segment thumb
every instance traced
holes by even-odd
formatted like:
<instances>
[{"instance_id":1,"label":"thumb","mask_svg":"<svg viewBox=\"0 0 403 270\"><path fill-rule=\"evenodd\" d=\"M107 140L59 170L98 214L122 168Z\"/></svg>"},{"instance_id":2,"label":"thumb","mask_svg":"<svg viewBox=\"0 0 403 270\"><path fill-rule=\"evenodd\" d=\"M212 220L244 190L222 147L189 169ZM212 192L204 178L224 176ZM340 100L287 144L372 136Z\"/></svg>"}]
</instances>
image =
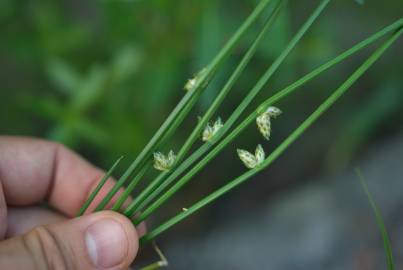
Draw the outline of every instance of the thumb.
<instances>
[{"instance_id":1,"label":"thumb","mask_svg":"<svg viewBox=\"0 0 403 270\"><path fill-rule=\"evenodd\" d=\"M109 211L104 211L97 213L85 216L60 223L37 227L24 235L16 237L0 242L0 269L52 270L65 269L81 269L85 270L90 269L127 269L135 257L138 249L138 238L135 228L129 219L119 214Z\"/></svg>"}]
</instances>

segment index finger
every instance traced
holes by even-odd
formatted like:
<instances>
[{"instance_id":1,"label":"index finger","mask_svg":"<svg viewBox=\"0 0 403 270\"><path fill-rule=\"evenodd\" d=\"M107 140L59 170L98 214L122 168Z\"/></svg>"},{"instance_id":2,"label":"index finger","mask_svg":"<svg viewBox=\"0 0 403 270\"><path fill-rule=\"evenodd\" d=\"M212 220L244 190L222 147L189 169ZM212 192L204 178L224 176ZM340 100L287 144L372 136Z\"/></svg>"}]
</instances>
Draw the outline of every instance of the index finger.
<instances>
[{"instance_id":1,"label":"index finger","mask_svg":"<svg viewBox=\"0 0 403 270\"><path fill-rule=\"evenodd\" d=\"M18 206L29 205L46 200L50 205L68 216L74 216L96 186L102 177L103 172L67 148L59 144L42 140L29 138L0 136L0 183L2 186L5 199L8 205ZM98 202L113 185L113 181L109 180L93 202Z\"/></svg>"}]
</instances>

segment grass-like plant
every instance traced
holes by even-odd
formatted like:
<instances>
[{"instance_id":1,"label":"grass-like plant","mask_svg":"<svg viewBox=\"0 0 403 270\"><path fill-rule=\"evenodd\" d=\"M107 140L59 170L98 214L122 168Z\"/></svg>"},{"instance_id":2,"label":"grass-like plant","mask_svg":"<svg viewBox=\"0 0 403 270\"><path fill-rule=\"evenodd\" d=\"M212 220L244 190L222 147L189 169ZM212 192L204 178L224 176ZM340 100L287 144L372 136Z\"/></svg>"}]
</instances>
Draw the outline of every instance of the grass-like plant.
<instances>
[{"instance_id":1,"label":"grass-like plant","mask_svg":"<svg viewBox=\"0 0 403 270\"><path fill-rule=\"evenodd\" d=\"M384 220L380 211L372 195L369 190L369 189L362 172L358 167L355 172L367 197L371 207L374 213L376 222L380 231L383 243L385 253L386 257L387 267L388 270L393 270L395 269L395 265L394 261L392 248L387 231Z\"/></svg>"},{"instance_id":2,"label":"grass-like plant","mask_svg":"<svg viewBox=\"0 0 403 270\"><path fill-rule=\"evenodd\" d=\"M238 156L249 170L200 200L162 224L151 230L141 238L141 245L149 242L168 229L240 185L268 167L274 161L311 126L372 66L403 32L403 17L323 64L262 102L252 113L242 118L245 111L262 91L281 65L330 3L330 0L321 0L316 8L278 56L249 91L227 120L223 121L219 118L213 121L222 103L228 96L239 78L250 62L262 41L273 25L278 15L285 6L287 0L262 0L210 63L185 84L186 93L149 142L95 209L96 212L104 209L121 187L126 186L125 190L113 205L112 210L120 212L132 219L135 225L145 220L185 186L198 173L250 125L255 122L264 140L269 140L273 119L282 112L274 106L279 101L298 90L303 85L382 38L388 36L385 42L379 47L338 87L331 94L326 100L281 143L266 157L263 147L259 144L254 154L238 149ZM178 151L172 151L167 154L160 153L159 150L168 146L171 138L187 116L222 65L248 30L258 22L259 18L263 16L265 10L270 8L269 14L255 39L225 84ZM125 203L148 171L153 168L160 171L159 175L134 196L134 200L124 207ZM99 185L80 210L78 216L85 213L93 200L119 163L120 158L104 176ZM200 147L189 153L199 139L203 142Z\"/></svg>"}]
</instances>

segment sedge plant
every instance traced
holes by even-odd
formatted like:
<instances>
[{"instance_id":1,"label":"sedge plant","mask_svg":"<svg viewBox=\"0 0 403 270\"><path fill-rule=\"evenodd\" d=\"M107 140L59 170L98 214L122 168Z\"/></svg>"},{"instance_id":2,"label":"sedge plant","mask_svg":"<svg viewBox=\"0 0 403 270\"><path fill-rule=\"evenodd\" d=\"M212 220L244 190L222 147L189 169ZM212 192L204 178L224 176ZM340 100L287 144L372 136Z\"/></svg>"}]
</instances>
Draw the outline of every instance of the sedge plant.
<instances>
[{"instance_id":1,"label":"sedge plant","mask_svg":"<svg viewBox=\"0 0 403 270\"><path fill-rule=\"evenodd\" d=\"M369 190L367 183L361 169L356 168L355 172L366 195L368 199L370 205L373 211L378 228L380 232L383 243L386 258L387 270L394 270L395 268L394 256L393 255L392 246L389 239L390 239L387 231L385 223L380 210L376 203L374 198Z\"/></svg>"},{"instance_id":2,"label":"sedge plant","mask_svg":"<svg viewBox=\"0 0 403 270\"><path fill-rule=\"evenodd\" d=\"M225 99L229 98L231 91L249 64L266 35L270 35L270 31L278 15L286 5L287 0L261 0L251 13L210 63L185 84L185 94L152 138L99 204L95 206L95 211L105 210L119 189L126 186L124 190L113 203L111 209L122 213L133 220L134 226L148 218L187 184L210 162L236 139L248 126L255 124L264 141L269 141L273 125L282 112L275 104L298 90L304 85L328 70L366 48L380 39L385 38L384 42L338 87L282 142L267 156L263 146L256 141L256 150L252 152L241 149L234 149L234 155L238 155L247 170L242 174L169 219L150 231L140 239L142 244L152 241L159 235L196 212L213 202L267 168L281 155L337 101L348 91L400 36L403 31L403 17L397 20L323 64L265 100L247 116L243 116L246 110L263 90L290 53L299 43L330 4L332 0L321 0L311 14L291 39L284 49L250 90L246 91L243 99L227 120L215 117ZM209 107L178 151L171 150L166 154L159 151L168 147L170 139L188 115L223 63L231 54L250 28L257 25L262 16L267 16L263 25L247 51ZM85 214L97 194L118 165L120 158L106 174L80 210L78 215ZM160 173L141 190L137 192L132 201L127 202L148 171L157 169ZM199 147L195 147L199 138L202 143ZM270 12L265 14L265 10L270 8Z\"/></svg>"}]
</instances>

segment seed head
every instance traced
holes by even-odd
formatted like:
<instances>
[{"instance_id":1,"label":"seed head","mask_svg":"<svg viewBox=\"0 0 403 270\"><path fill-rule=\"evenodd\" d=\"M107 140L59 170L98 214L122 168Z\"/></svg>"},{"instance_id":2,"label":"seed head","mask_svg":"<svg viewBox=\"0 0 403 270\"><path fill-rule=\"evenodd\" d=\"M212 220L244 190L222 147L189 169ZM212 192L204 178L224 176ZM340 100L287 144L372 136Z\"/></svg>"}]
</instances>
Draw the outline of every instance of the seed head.
<instances>
[{"instance_id":1,"label":"seed head","mask_svg":"<svg viewBox=\"0 0 403 270\"><path fill-rule=\"evenodd\" d=\"M271 130L271 118L275 118L281 114L281 110L275 107L269 107L266 111L257 117L256 120L257 125L260 132L266 140L270 140Z\"/></svg>"},{"instance_id":2,"label":"seed head","mask_svg":"<svg viewBox=\"0 0 403 270\"><path fill-rule=\"evenodd\" d=\"M262 146L259 144L256 149L255 152L255 156L257 163L257 165L261 164L265 159L265 156L266 158L265 152Z\"/></svg>"},{"instance_id":3,"label":"seed head","mask_svg":"<svg viewBox=\"0 0 403 270\"><path fill-rule=\"evenodd\" d=\"M258 128L260 132L266 140L268 140L270 139L271 131L271 121L270 117L268 113L264 113L257 117L256 121Z\"/></svg>"},{"instance_id":4,"label":"seed head","mask_svg":"<svg viewBox=\"0 0 403 270\"><path fill-rule=\"evenodd\" d=\"M223 126L223 123L220 117L218 117L214 124L208 123L203 132L202 136L202 140L205 142L206 142L212 139L216 134Z\"/></svg>"},{"instance_id":5,"label":"seed head","mask_svg":"<svg viewBox=\"0 0 403 270\"><path fill-rule=\"evenodd\" d=\"M265 159L265 153L263 147L259 144L256 149L255 151L255 155L245 150L239 149L237 151L239 157L244 164L247 168L252 169L262 164Z\"/></svg>"},{"instance_id":6,"label":"seed head","mask_svg":"<svg viewBox=\"0 0 403 270\"><path fill-rule=\"evenodd\" d=\"M174 165L176 158L176 156L172 150L167 154L169 155L166 156L160 152L158 152L154 153L154 168L161 171L168 171Z\"/></svg>"},{"instance_id":7,"label":"seed head","mask_svg":"<svg viewBox=\"0 0 403 270\"><path fill-rule=\"evenodd\" d=\"M275 118L281 114L282 112L279 108L272 106L270 107L266 110L266 113L271 117Z\"/></svg>"},{"instance_id":8,"label":"seed head","mask_svg":"<svg viewBox=\"0 0 403 270\"><path fill-rule=\"evenodd\" d=\"M185 85L184 88L186 91L190 91L194 89L196 86L197 82L196 78L191 78L193 79L189 79Z\"/></svg>"},{"instance_id":9,"label":"seed head","mask_svg":"<svg viewBox=\"0 0 403 270\"><path fill-rule=\"evenodd\" d=\"M184 88L186 91L191 91L197 88L203 81L203 85L201 86L204 86L205 82L206 84L208 80L203 80L203 76L207 71L206 67L205 69L204 67L200 72L196 74L193 78L188 80L185 85Z\"/></svg>"}]
</instances>

